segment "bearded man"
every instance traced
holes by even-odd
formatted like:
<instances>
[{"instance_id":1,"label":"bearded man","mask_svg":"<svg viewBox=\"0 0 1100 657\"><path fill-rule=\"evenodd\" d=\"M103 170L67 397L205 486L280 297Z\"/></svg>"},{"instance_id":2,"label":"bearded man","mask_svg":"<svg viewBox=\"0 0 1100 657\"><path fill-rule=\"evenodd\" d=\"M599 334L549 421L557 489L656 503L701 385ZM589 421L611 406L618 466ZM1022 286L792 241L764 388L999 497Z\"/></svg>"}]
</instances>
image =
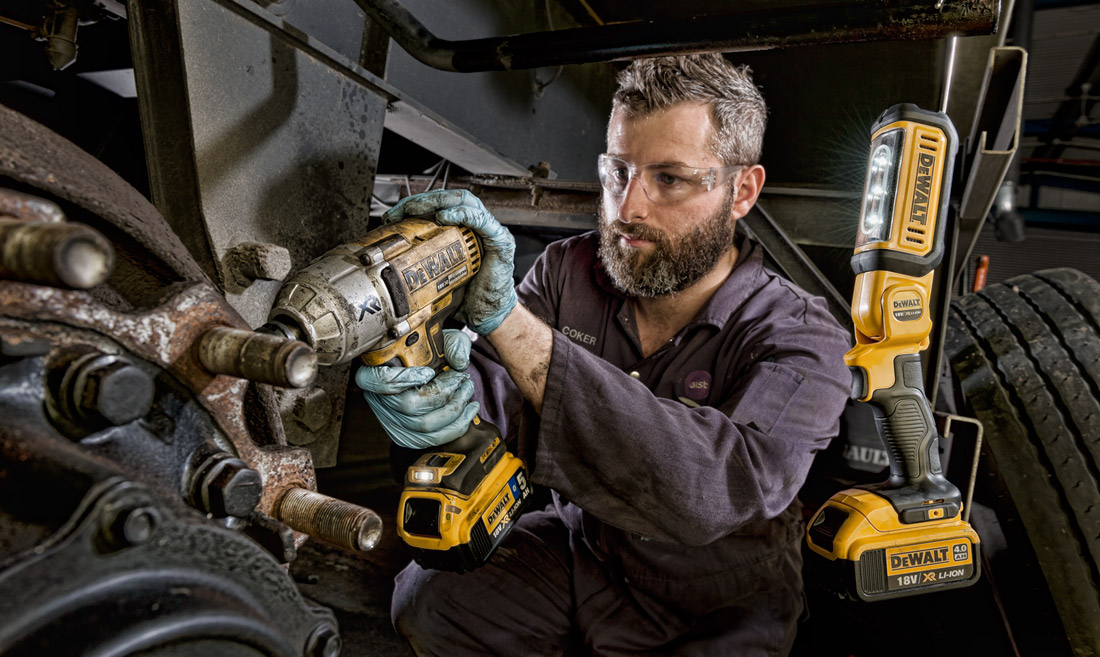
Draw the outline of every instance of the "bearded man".
<instances>
[{"instance_id":1,"label":"bearded man","mask_svg":"<svg viewBox=\"0 0 1100 657\"><path fill-rule=\"evenodd\" d=\"M621 73L607 133L607 151L597 162L603 192L598 231L550 244L518 287L512 285L514 240L474 196L464 191L437 191L403 199L386 217L432 216L442 224L469 226L483 238L483 267L470 284L458 316L479 336L470 369L462 373L469 352L460 332L447 333L453 369L436 377L424 368L363 368L355 377L389 433L399 444L426 448L461 436L476 412L498 425L526 461L533 481L552 490L552 505L525 515L486 565L468 574L439 573L412 564L397 576L392 610L395 626L418 655L782 655L790 651L802 607L800 546L803 529L797 496L814 456L835 434L851 381L842 358L850 342L822 302L762 266L761 248L735 237L735 222L752 208L765 180L760 154L767 108L747 69L735 67L718 54L637 60Z\"/></svg>"}]
</instances>

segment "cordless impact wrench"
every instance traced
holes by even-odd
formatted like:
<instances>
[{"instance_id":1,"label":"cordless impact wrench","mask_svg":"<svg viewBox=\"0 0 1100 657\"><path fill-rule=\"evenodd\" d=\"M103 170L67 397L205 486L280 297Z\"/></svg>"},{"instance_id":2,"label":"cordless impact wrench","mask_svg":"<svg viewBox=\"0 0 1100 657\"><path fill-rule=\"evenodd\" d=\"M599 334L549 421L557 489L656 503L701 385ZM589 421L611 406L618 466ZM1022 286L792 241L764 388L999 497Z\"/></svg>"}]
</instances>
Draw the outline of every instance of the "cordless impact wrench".
<instances>
[{"instance_id":1,"label":"cordless impact wrench","mask_svg":"<svg viewBox=\"0 0 1100 657\"><path fill-rule=\"evenodd\" d=\"M468 228L439 225L427 219L410 218L372 230L361 238L332 249L295 274L280 289L265 328L304 341L315 349L319 364L340 364L358 357L368 366L425 366L441 372L447 365L444 357L443 322L460 307L465 286L480 269L482 249L478 236ZM464 572L482 565L509 532L532 492L522 460L506 451L498 428L476 416L468 431L455 441L424 452L407 471L397 517L399 535L412 548L415 561L427 568Z\"/></svg>"}]
</instances>

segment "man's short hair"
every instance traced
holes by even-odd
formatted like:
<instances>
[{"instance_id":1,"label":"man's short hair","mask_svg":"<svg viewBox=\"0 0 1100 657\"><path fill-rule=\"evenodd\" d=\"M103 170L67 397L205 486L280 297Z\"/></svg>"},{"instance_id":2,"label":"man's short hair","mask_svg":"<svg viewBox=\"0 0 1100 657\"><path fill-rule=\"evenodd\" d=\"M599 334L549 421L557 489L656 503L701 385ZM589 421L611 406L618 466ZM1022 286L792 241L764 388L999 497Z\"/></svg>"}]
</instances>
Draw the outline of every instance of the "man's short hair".
<instances>
[{"instance_id":1,"label":"man's short hair","mask_svg":"<svg viewBox=\"0 0 1100 657\"><path fill-rule=\"evenodd\" d=\"M613 98L613 112L619 108L630 118L642 117L684 102L709 104L714 125L710 146L713 152L725 165L756 164L760 159L767 109L762 95L753 82L751 69L746 66L735 66L719 53L637 59L618 75L618 88Z\"/></svg>"}]
</instances>

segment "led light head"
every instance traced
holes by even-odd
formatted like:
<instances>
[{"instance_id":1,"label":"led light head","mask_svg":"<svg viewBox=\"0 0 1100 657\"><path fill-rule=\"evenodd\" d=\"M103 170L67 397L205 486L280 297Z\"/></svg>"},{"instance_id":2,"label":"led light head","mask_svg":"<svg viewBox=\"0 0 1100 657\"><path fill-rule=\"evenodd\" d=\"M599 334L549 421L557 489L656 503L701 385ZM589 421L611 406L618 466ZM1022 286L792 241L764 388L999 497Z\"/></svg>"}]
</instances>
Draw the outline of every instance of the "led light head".
<instances>
[{"instance_id":1,"label":"led light head","mask_svg":"<svg viewBox=\"0 0 1100 657\"><path fill-rule=\"evenodd\" d=\"M899 170L900 150L900 142L904 135L904 130L897 129L884 132L874 139L871 146L871 153L864 190L864 197L856 246L861 246L868 243L885 241L890 238Z\"/></svg>"}]
</instances>

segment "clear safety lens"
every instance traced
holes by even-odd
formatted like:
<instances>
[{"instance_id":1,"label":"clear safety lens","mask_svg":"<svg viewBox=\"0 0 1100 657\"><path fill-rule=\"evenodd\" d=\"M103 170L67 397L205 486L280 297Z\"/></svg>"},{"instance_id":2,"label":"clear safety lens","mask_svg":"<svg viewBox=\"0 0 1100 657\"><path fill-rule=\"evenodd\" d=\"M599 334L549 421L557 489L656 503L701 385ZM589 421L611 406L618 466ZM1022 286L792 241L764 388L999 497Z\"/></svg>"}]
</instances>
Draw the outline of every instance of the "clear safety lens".
<instances>
[{"instance_id":1,"label":"clear safety lens","mask_svg":"<svg viewBox=\"0 0 1100 657\"><path fill-rule=\"evenodd\" d=\"M899 128L882 134L872 142L870 158L864 192L864 196L857 246L873 242L887 241L890 237L899 171L901 142L904 136L904 130Z\"/></svg>"},{"instance_id":2,"label":"clear safety lens","mask_svg":"<svg viewBox=\"0 0 1100 657\"><path fill-rule=\"evenodd\" d=\"M711 190L744 166L738 165L723 167L700 168L670 164L654 163L638 165L603 153L598 159L598 172L601 186L615 197L625 193L631 180L638 179L648 199L659 204L674 204Z\"/></svg>"}]
</instances>

